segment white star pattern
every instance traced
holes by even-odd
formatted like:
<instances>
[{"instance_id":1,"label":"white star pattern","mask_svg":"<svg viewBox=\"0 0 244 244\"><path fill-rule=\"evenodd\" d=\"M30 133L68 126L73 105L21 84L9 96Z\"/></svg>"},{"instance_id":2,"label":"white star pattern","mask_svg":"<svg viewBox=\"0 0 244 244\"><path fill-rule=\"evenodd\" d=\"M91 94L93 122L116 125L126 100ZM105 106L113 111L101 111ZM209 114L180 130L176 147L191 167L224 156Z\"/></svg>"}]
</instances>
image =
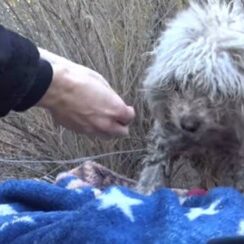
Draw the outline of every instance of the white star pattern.
<instances>
[{"instance_id":1,"label":"white star pattern","mask_svg":"<svg viewBox=\"0 0 244 244\"><path fill-rule=\"evenodd\" d=\"M112 207L116 207L120 209L133 223L134 221L134 217L131 208L132 206L136 206L141 204L144 202L143 201L139 199L131 198L125 195L120 191L116 188L112 188L110 191L110 192L100 195L100 196L96 198L101 201L100 205L97 210L101 210L106 209Z\"/></svg>"},{"instance_id":2,"label":"white star pattern","mask_svg":"<svg viewBox=\"0 0 244 244\"><path fill-rule=\"evenodd\" d=\"M242 236L243 234L244 236L244 220L241 220L239 226L239 228L237 234Z\"/></svg>"},{"instance_id":3,"label":"white star pattern","mask_svg":"<svg viewBox=\"0 0 244 244\"><path fill-rule=\"evenodd\" d=\"M94 188L91 190L93 192L95 197L97 198L98 196L102 194L102 191L100 189Z\"/></svg>"},{"instance_id":4,"label":"white star pattern","mask_svg":"<svg viewBox=\"0 0 244 244\"><path fill-rule=\"evenodd\" d=\"M27 216L22 216L24 217L14 217L14 220L5 223L0 226L0 231L4 230L7 226L12 225L18 223L34 223L34 221L31 217Z\"/></svg>"},{"instance_id":5,"label":"white star pattern","mask_svg":"<svg viewBox=\"0 0 244 244\"><path fill-rule=\"evenodd\" d=\"M0 216L4 216L9 215L17 214L17 213L10 205L6 204L0 204Z\"/></svg>"},{"instance_id":6,"label":"white star pattern","mask_svg":"<svg viewBox=\"0 0 244 244\"><path fill-rule=\"evenodd\" d=\"M215 209L217 207L221 201L222 200L218 200L214 202L206 209L200 208L191 208L189 212L186 214L185 214L190 221L194 220L199 217L203 215L213 215L218 213L220 211Z\"/></svg>"}]
</instances>

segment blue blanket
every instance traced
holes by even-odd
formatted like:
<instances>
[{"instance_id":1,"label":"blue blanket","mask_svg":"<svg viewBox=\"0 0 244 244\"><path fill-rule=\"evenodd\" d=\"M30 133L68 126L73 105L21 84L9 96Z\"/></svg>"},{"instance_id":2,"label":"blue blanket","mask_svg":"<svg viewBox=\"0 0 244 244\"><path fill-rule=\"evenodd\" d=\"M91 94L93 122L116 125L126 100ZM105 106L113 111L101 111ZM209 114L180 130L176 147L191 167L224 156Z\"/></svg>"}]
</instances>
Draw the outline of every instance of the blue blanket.
<instances>
[{"instance_id":1,"label":"blue blanket","mask_svg":"<svg viewBox=\"0 0 244 244\"><path fill-rule=\"evenodd\" d=\"M149 196L142 196L125 187L112 186L102 191L92 187L69 189L72 182L76 181L75 177L70 176L61 180L58 185L32 180L11 180L0 185L0 243L41 243L45 244L60 243L107 243L120 244L135 243L196 244L206 243L211 239L219 237L236 236L244 235L244 198L239 192L230 188L216 188L203 195L180 195L170 189L162 189Z\"/></svg>"}]
</instances>

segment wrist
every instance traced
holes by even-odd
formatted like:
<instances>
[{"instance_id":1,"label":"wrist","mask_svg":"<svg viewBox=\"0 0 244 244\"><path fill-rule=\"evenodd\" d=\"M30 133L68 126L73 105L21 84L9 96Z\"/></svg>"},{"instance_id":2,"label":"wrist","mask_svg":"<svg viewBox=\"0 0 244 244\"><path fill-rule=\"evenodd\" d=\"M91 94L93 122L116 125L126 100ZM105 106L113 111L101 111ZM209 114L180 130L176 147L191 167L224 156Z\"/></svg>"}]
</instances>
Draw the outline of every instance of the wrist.
<instances>
[{"instance_id":1,"label":"wrist","mask_svg":"<svg viewBox=\"0 0 244 244\"><path fill-rule=\"evenodd\" d=\"M45 59L46 60L51 64L53 71L53 78L52 80L49 88L37 105L38 106L51 110L54 109L62 104L64 104L66 98L70 93L73 88L74 90L74 86L73 82L68 82L72 80L70 79L69 78L70 72L70 68L69 68L73 63L65 58L58 55L47 50L40 48L38 48L41 58Z\"/></svg>"},{"instance_id":2,"label":"wrist","mask_svg":"<svg viewBox=\"0 0 244 244\"><path fill-rule=\"evenodd\" d=\"M63 97L64 97L69 85L66 81L65 76L67 76L68 72L64 65L56 64L52 64L53 74L53 78L48 89L41 99L37 104L37 106L38 106L51 110L57 106L55 105L62 103Z\"/></svg>"}]
</instances>

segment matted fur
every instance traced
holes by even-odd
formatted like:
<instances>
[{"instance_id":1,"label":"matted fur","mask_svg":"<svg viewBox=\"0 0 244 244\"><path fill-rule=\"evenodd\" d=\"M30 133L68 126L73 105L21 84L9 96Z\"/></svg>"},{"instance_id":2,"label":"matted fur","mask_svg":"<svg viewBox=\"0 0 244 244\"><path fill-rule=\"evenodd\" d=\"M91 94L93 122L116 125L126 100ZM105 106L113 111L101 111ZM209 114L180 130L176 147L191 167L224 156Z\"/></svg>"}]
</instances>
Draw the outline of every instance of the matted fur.
<instances>
[{"instance_id":1,"label":"matted fur","mask_svg":"<svg viewBox=\"0 0 244 244\"><path fill-rule=\"evenodd\" d=\"M154 60L147 72L147 76L144 82L144 87L148 93L146 98L150 100L150 93L155 89L171 89L173 83L183 90L191 86L198 90L207 94L214 99L221 97L222 98L235 99L244 97L244 61L243 57L244 53L244 12L239 0L232 1L216 0L210 0L203 4L199 4L195 1L190 1L190 8L181 12L171 21L167 25L166 31L161 36L158 41L158 44L152 53Z\"/></svg>"},{"instance_id":2,"label":"matted fur","mask_svg":"<svg viewBox=\"0 0 244 244\"><path fill-rule=\"evenodd\" d=\"M220 185L234 186L244 191L244 166L243 162L244 128L243 104L244 92L244 10L240 1L208 0L198 4L195 0L190 3L190 7L180 13L168 23L167 27L158 40L158 44L152 52L154 59L147 72L144 82L146 98L155 121L154 125L149 135L148 153L144 161L145 166L141 174L136 190L143 193L149 193L159 186L182 187L199 186L207 188ZM188 167L184 174L193 169L198 173L197 180L193 180L187 177L180 183L174 175L177 167Z\"/></svg>"}]
</instances>

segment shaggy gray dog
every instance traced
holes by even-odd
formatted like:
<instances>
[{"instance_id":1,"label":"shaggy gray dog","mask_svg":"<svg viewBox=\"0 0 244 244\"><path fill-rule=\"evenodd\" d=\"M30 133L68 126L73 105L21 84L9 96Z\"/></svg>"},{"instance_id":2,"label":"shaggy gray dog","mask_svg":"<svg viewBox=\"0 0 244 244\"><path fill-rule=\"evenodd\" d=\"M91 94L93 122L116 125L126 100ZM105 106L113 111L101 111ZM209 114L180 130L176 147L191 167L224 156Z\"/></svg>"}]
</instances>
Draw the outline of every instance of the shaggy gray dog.
<instances>
[{"instance_id":1,"label":"shaggy gray dog","mask_svg":"<svg viewBox=\"0 0 244 244\"><path fill-rule=\"evenodd\" d=\"M233 186L244 191L244 161L243 157L244 133L243 107L244 95L244 11L241 1L208 0L199 4L195 1L190 3L190 7L177 15L169 24L160 37L158 44L152 52L154 59L147 72L144 82L145 96L155 122L149 136L148 153L144 161L145 166L140 176L136 190L147 195L162 186L175 187L191 186L208 188L221 185L226 186ZM186 184L182 185L176 184L173 175L176 169L185 165L189 165L198 172L197 181L185 178Z\"/></svg>"}]
</instances>

